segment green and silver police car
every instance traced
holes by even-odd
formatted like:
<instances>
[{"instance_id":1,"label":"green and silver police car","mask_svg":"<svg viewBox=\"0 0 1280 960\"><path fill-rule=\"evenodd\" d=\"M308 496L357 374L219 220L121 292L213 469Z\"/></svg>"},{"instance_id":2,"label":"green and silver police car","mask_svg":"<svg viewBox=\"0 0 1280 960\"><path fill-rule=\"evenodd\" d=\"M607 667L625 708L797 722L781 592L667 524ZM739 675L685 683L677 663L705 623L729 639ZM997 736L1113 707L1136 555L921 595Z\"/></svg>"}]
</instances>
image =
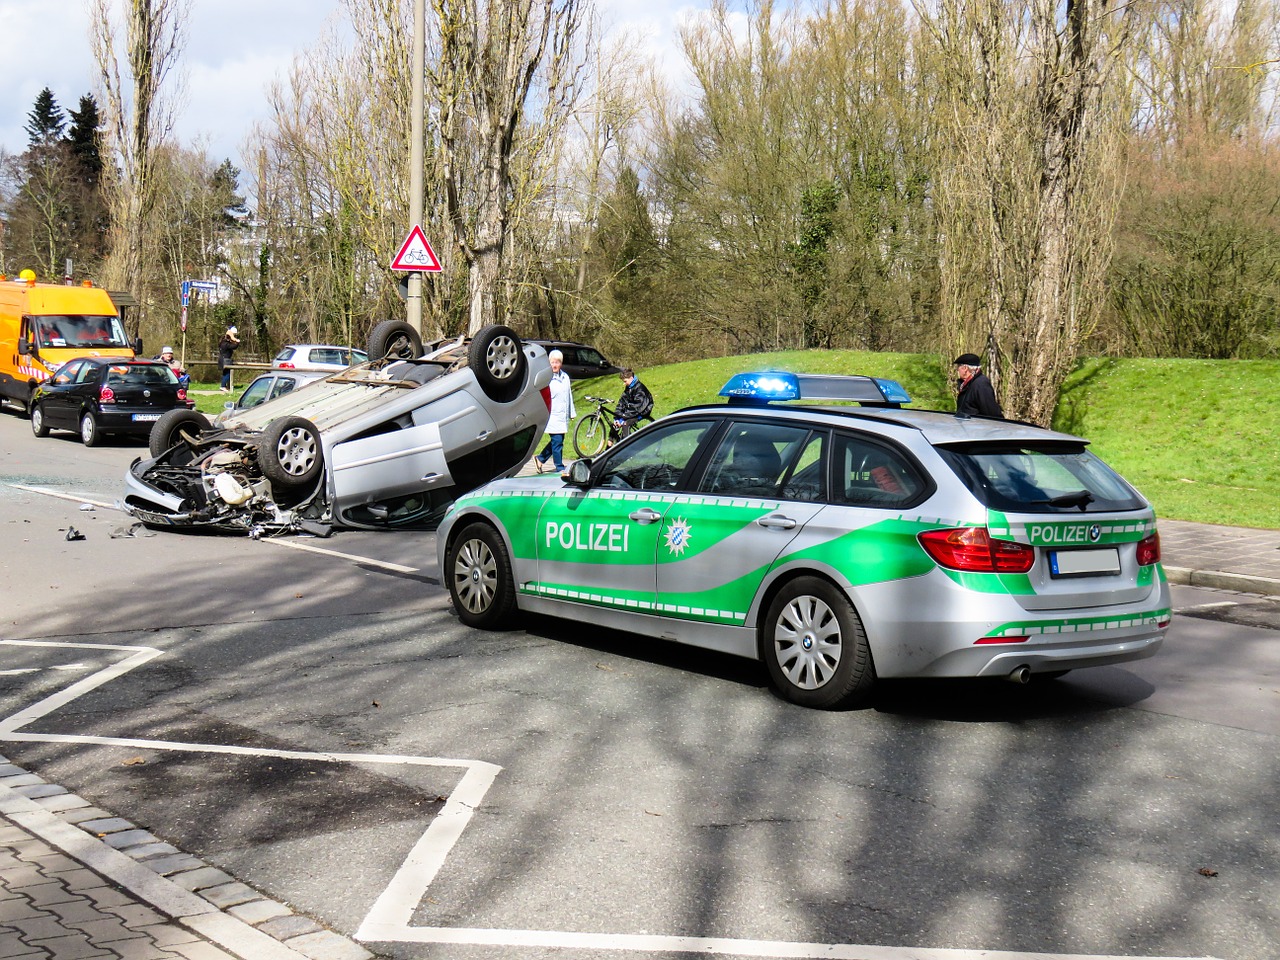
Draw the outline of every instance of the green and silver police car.
<instances>
[{"instance_id":1,"label":"green and silver police car","mask_svg":"<svg viewBox=\"0 0 1280 960\"><path fill-rule=\"evenodd\" d=\"M888 379L767 373L737 374L720 393L729 400L668 415L590 461L574 461L566 476L499 479L457 499L438 530L439 565L461 621L485 629L507 624L518 611L533 611L762 660L779 693L798 704L832 709L865 702L877 678L1005 677L1019 682L1152 656L1171 624L1171 603L1152 506L1089 450L1084 439L1022 423L905 408L909 395Z\"/></svg>"}]
</instances>

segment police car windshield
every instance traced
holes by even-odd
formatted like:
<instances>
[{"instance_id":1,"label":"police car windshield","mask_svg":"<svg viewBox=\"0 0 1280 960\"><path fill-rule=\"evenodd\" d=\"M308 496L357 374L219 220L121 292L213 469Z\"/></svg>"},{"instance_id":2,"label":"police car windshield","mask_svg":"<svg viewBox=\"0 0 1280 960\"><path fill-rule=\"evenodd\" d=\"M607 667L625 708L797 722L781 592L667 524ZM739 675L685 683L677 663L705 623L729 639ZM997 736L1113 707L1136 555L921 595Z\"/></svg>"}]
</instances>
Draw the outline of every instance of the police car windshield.
<instances>
[{"instance_id":1,"label":"police car windshield","mask_svg":"<svg viewBox=\"0 0 1280 960\"><path fill-rule=\"evenodd\" d=\"M938 452L975 495L989 508L1015 513L1094 513L1144 509L1145 504L1140 495L1104 463L1081 445L1055 444L1032 445L1009 443L986 443L938 447Z\"/></svg>"}]
</instances>

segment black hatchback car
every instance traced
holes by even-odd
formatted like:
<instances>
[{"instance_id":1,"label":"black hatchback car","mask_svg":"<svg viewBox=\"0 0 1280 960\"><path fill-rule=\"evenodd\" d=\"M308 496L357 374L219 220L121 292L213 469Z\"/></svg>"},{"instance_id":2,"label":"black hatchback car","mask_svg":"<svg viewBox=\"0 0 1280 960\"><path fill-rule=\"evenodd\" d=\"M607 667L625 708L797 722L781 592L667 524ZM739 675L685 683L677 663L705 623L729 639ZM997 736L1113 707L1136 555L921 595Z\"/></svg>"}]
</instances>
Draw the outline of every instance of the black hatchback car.
<instances>
[{"instance_id":1,"label":"black hatchback car","mask_svg":"<svg viewBox=\"0 0 1280 960\"><path fill-rule=\"evenodd\" d=\"M613 364L596 348L576 342L553 340L533 340L528 342L540 344L548 353L553 350L560 350L563 356L562 368L572 381L614 375L621 373L621 368Z\"/></svg>"},{"instance_id":2,"label":"black hatchback car","mask_svg":"<svg viewBox=\"0 0 1280 960\"><path fill-rule=\"evenodd\" d=\"M68 361L59 368L52 378L39 386L33 396L31 406L31 426L36 437L45 437L53 429L77 431L86 447L96 445L106 435L119 434L145 438L163 414L171 409L190 409L194 406L173 370L166 363L143 360L101 357L87 357Z\"/></svg>"}]
</instances>

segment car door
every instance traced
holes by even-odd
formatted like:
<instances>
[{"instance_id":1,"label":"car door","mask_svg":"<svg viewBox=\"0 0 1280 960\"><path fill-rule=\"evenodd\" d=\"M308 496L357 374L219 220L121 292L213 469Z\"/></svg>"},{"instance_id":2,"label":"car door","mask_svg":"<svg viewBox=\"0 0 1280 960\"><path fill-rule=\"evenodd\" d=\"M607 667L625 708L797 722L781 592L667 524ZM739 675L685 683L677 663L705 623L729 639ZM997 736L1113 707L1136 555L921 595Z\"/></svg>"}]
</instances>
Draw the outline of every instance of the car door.
<instances>
[{"instance_id":1,"label":"car door","mask_svg":"<svg viewBox=\"0 0 1280 960\"><path fill-rule=\"evenodd\" d=\"M652 612L655 601L655 567L665 515L688 494L681 491L697 452L718 422L712 417L658 425L642 432L597 463L591 487L585 491L566 487L547 499L536 520L536 592L546 597L646 613Z\"/></svg>"},{"instance_id":2,"label":"car door","mask_svg":"<svg viewBox=\"0 0 1280 960\"><path fill-rule=\"evenodd\" d=\"M41 400L41 405L45 422L51 427L73 428L78 426L78 407L72 391L78 378L86 367L96 369L96 366L86 361L74 360L60 367L44 388L44 394Z\"/></svg>"},{"instance_id":3,"label":"car door","mask_svg":"<svg viewBox=\"0 0 1280 960\"><path fill-rule=\"evenodd\" d=\"M698 484L698 496L683 498L667 511L658 545L655 577L659 612L668 617L741 625L746 622L754 598L777 558L812 519L824 509L826 431L812 431L807 425L752 419L733 420L719 438Z\"/></svg>"}]
</instances>

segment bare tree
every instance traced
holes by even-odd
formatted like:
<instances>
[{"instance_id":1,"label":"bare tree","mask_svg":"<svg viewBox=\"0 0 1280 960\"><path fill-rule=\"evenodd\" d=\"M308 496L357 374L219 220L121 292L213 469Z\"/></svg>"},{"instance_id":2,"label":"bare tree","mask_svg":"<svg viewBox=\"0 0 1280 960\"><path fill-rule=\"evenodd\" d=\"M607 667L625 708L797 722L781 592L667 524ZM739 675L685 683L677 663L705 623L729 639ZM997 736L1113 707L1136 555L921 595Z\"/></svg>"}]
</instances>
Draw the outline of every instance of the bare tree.
<instances>
[{"instance_id":1,"label":"bare tree","mask_svg":"<svg viewBox=\"0 0 1280 960\"><path fill-rule=\"evenodd\" d=\"M469 329L470 333L508 313L511 292L498 290L506 280L504 254L514 227L512 211L520 203L513 159L519 151L536 151L540 128L562 123L576 97L579 65L575 43L586 0L432 0L438 59L429 72L438 100L438 125L446 202L455 242L468 267ZM536 112L527 108L536 78L541 81ZM526 177L533 169L533 157L524 157Z\"/></svg>"},{"instance_id":2,"label":"bare tree","mask_svg":"<svg viewBox=\"0 0 1280 960\"><path fill-rule=\"evenodd\" d=\"M1100 309L1118 188L1116 154L1122 117L1113 74L1129 39L1133 7L1100 0L943 0L935 6L914 0L936 43L942 80L940 106L947 127L938 141L938 204L943 255L944 313L954 337L951 349L982 352L1008 415L1048 424L1053 414L1059 389Z\"/></svg>"},{"instance_id":3,"label":"bare tree","mask_svg":"<svg viewBox=\"0 0 1280 960\"><path fill-rule=\"evenodd\" d=\"M105 163L105 188L111 213L112 235L106 269L107 283L132 292L146 308L142 295L146 243L157 194L153 175L157 150L164 144L172 128L178 91L164 88L182 53L189 0L123 0L123 63L118 48L120 26L115 4L107 0L91 0L91 42L102 88L107 152L114 161Z\"/></svg>"}]
</instances>

